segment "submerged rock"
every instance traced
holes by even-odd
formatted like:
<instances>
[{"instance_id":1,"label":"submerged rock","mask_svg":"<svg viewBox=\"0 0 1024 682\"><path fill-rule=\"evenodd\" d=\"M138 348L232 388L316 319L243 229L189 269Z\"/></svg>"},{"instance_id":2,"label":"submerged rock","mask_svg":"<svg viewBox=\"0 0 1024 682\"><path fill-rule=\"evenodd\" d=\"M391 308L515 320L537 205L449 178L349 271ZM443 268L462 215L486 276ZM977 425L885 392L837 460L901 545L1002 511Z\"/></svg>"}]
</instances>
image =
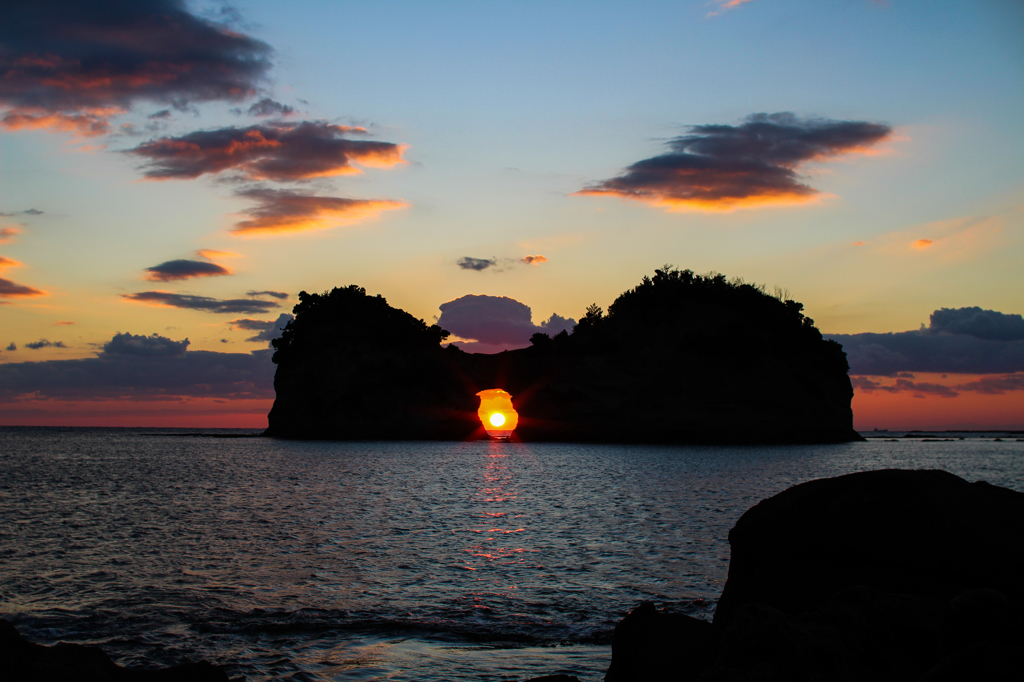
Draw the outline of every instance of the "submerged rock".
<instances>
[{"instance_id":1,"label":"submerged rock","mask_svg":"<svg viewBox=\"0 0 1024 682\"><path fill-rule=\"evenodd\" d=\"M969 483L947 472L889 470L859 473L800 484L758 504L743 515L729 535L732 552L729 575L712 624L682 623L676 615L659 613L650 603L643 604L616 626L608 682L695 680L702 682L753 682L763 680L883 681L1024 680L1024 494L984 483Z\"/></svg>"},{"instance_id":2,"label":"submerged rock","mask_svg":"<svg viewBox=\"0 0 1024 682\"><path fill-rule=\"evenodd\" d=\"M485 436L476 412L476 392L497 387L510 392L520 420L514 433L519 439L586 442L727 443L832 442L860 439L852 427L852 391L845 354L837 343L823 339L798 302L776 298L751 285L727 281L723 275L700 277L689 271L665 269L620 296L605 313L593 305L571 334L534 335L532 347L492 355L470 354L440 344L449 334L435 325L430 326L354 285L321 295L300 293L294 319L275 342L275 398L266 435L287 438L376 439L464 439Z\"/></svg>"},{"instance_id":3,"label":"submerged rock","mask_svg":"<svg viewBox=\"0 0 1024 682\"><path fill-rule=\"evenodd\" d=\"M71 680L78 682L229 682L229 678L223 669L208 662L186 663L166 668L153 670L121 667L114 663L101 648L69 643L60 643L49 647L33 643L24 638L10 622L0 619L0 668L3 672L3 679L8 682L64 682Z\"/></svg>"}]
</instances>

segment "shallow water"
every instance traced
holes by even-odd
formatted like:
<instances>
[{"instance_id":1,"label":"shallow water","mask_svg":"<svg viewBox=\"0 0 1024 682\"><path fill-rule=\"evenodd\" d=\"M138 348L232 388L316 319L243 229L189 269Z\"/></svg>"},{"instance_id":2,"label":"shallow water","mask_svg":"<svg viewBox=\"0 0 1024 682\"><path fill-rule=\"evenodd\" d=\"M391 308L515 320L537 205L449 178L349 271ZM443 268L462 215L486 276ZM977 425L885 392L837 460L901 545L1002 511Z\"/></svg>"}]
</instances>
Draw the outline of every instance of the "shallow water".
<instances>
[{"instance_id":1,"label":"shallow water","mask_svg":"<svg viewBox=\"0 0 1024 682\"><path fill-rule=\"evenodd\" d=\"M145 430L0 428L0 613L36 642L69 641L102 644L121 664L138 665L206 658L252 680L515 680L559 671L598 681L609 664L611 628L629 610L644 598L708 619L728 572L728 529L754 503L802 481L861 470L897 467L944 469L966 478L1024 490L1024 442L983 439L943 442L909 439L817 446L759 447L643 447L486 442L452 443L338 443L143 435Z\"/></svg>"}]
</instances>

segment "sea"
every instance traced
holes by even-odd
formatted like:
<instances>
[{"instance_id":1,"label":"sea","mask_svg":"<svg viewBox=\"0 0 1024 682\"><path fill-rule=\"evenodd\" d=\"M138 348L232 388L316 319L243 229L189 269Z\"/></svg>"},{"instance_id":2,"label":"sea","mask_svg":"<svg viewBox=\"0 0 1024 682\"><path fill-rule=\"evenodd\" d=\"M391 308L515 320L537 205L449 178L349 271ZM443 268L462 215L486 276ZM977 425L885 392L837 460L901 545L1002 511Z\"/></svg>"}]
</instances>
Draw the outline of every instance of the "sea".
<instances>
[{"instance_id":1,"label":"sea","mask_svg":"<svg viewBox=\"0 0 1024 682\"><path fill-rule=\"evenodd\" d=\"M939 469L1024 492L1024 433L869 433L866 442L792 446L667 446L577 445L510 442L302 442L260 438L258 430L215 430L0 427L0 613L35 643L73 642L102 646L120 665L154 667L202 658L226 667L230 677L251 680L518 680L558 672L597 682L609 666L613 627L644 599L667 609L710 620L728 574L728 532L743 512L764 498L811 479L884 468Z\"/></svg>"}]
</instances>

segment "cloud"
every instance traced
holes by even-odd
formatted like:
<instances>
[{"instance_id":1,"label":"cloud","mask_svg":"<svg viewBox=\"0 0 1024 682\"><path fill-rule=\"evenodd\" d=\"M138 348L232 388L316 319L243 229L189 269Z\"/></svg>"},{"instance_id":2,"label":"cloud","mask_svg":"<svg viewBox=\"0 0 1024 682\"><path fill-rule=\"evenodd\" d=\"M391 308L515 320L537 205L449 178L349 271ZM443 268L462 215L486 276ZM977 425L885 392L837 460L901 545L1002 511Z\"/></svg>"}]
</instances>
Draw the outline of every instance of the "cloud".
<instances>
[{"instance_id":1,"label":"cloud","mask_svg":"<svg viewBox=\"0 0 1024 682\"><path fill-rule=\"evenodd\" d=\"M1008 341L1024 340L1024 316L1017 314L1006 314L977 307L967 307L956 309L943 308L933 312L930 316L928 331L934 333L966 334L980 339Z\"/></svg>"},{"instance_id":2,"label":"cloud","mask_svg":"<svg viewBox=\"0 0 1024 682\"><path fill-rule=\"evenodd\" d=\"M282 300L286 299L290 296L287 292L269 291L255 291L251 290L246 292L246 296L257 297L268 296Z\"/></svg>"},{"instance_id":3,"label":"cloud","mask_svg":"<svg viewBox=\"0 0 1024 682\"><path fill-rule=\"evenodd\" d=\"M436 324L463 339L472 339L475 343L458 343L462 348L470 352L498 352L502 350L530 346L530 336L539 332L553 335L563 330L571 330L576 323L574 319L561 317L554 314L540 325L533 325L531 308L513 298L482 295L467 295L438 306L442 312Z\"/></svg>"},{"instance_id":4,"label":"cloud","mask_svg":"<svg viewBox=\"0 0 1024 682\"><path fill-rule=\"evenodd\" d=\"M47 347L64 348L68 348L62 341L52 342L46 339L40 339L39 341L27 343L25 345L28 349L36 350Z\"/></svg>"},{"instance_id":5,"label":"cloud","mask_svg":"<svg viewBox=\"0 0 1024 682\"><path fill-rule=\"evenodd\" d=\"M706 16L715 16L721 13L732 9L753 0L715 0L715 4L717 4L718 8L717 10L709 12Z\"/></svg>"},{"instance_id":6,"label":"cloud","mask_svg":"<svg viewBox=\"0 0 1024 682\"><path fill-rule=\"evenodd\" d=\"M208 297L187 295L158 291L149 291L130 294L121 294L122 298L151 305L158 306L207 311L217 313L254 314L266 313L269 309L280 307L276 302L247 299L237 299L221 300Z\"/></svg>"},{"instance_id":7,"label":"cloud","mask_svg":"<svg viewBox=\"0 0 1024 682\"><path fill-rule=\"evenodd\" d=\"M1008 391L1017 391L1024 390L1024 373L1016 373L999 376L990 376L982 377L974 381L957 385L956 388L963 391L973 391L979 393L993 395L1001 395Z\"/></svg>"},{"instance_id":8,"label":"cloud","mask_svg":"<svg viewBox=\"0 0 1024 682\"><path fill-rule=\"evenodd\" d=\"M0 212L0 217L13 217L25 215L30 216L42 215L44 212L37 209L31 208L26 210L11 212Z\"/></svg>"},{"instance_id":9,"label":"cloud","mask_svg":"<svg viewBox=\"0 0 1024 682\"><path fill-rule=\"evenodd\" d=\"M997 374L1024 371L1024 320L1021 315L1006 314L974 307L936 310L930 317L929 327L913 331L879 334L825 335L842 344L849 361L851 375L894 376L902 372Z\"/></svg>"},{"instance_id":10,"label":"cloud","mask_svg":"<svg viewBox=\"0 0 1024 682\"><path fill-rule=\"evenodd\" d=\"M168 119L173 117L169 109L164 109L153 113L147 116L148 119L153 120Z\"/></svg>"},{"instance_id":11,"label":"cloud","mask_svg":"<svg viewBox=\"0 0 1024 682\"><path fill-rule=\"evenodd\" d=\"M926 249L934 244L933 240L929 239L922 239L917 240L912 243L913 247L920 250Z\"/></svg>"},{"instance_id":12,"label":"cloud","mask_svg":"<svg viewBox=\"0 0 1024 682\"><path fill-rule=\"evenodd\" d=\"M24 231L16 227L5 227L0 229L0 243L5 243L13 241L16 236Z\"/></svg>"},{"instance_id":13,"label":"cloud","mask_svg":"<svg viewBox=\"0 0 1024 682\"><path fill-rule=\"evenodd\" d=\"M19 284L7 279L0 278L0 298L11 298L45 296L48 295L45 291L38 290L28 286ZM0 270L8 268L21 267L23 264L13 259L0 256Z\"/></svg>"},{"instance_id":14,"label":"cloud","mask_svg":"<svg viewBox=\"0 0 1024 682\"><path fill-rule=\"evenodd\" d=\"M641 201L672 210L719 211L779 204L802 204L812 200L820 193L801 181L796 171L804 164L859 152L888 137L893 130L887 125L858 121L840 121L818 118L800 118L791 113L762 114L749 115L741 125L700 125L690 127L689 134L672 139L667 144L671 151L633 164L621 176L600 182L575 193L590 196L608 195Z\"/></svg>"},{"instance_id":15,"label":"cloud","mask_svg":"<svg viewBox=\"0 0 1024 682\"><path fill-rule=\"evenodd\" d=\"M463 257L458 260L457 264L461 269L479 271L490 269L494 272L503 272L509 268L519 264L536 265L549 261L546 257L541 255L528 255L520 259L508 258L489 258L489 259L470 257Z\"/></svg>"},{"instance_id":16,"label":"cloud","mask_svg":"<svg viewBox=\"0 0 1024 682\"><path fill-rule=\"evenodd\" d=\"M273 381L275 366L270 360L271 351L264 349L250 353L225 353L187 350L188 340L175 341L155 334L148 336L119 333L93 358L0 364L0 400L11 401L20 399L97 400L209 397L228 399L274 398Z\"/></svg>"},{"instance_id":17,"label":"cloud","mask_svg":"<svg viewBox=\"0 0 1024 682\"><path fill-rule=\"evenodd\" d=\"M17 347L15 343L11 342L5 349L5 350L10 351L16 351Z\"/></svg>"},{"instance_id":18,"label":"cloud","mask_svg":"<svg viewBox=\"0 0 1024 682\"><path fill-rule=\"evenodd\" d=\"M1024 373L1014 373L998 376L985 376L973 381L949 385L913 381L898 377L893 384L884 384L864 376L851 376L851 382L856 390L867 392L910 393L919 398L931 395L946 398L955 398L965 391L991 395L1002 395L1009 391L1024 391Z\"/></svg>"},{"instance_id":19,"label":"cloud","mask_svg":"<svg viewBox=\"0 0 1024 682\"><path fill-rule=\"evenodd\" d=\"M147 178L159 180L196 178L204 174L216 174L232 170L241 180L289 181L362 173L353 164L383 168L405 163L401 156L406 147L387 142L347 139L344 134L365 133L365 129L331 124L321 121L307 121L292 124L280 122L255 125L243 128L230 127L189 133L179 137L158 138L127 151L146 160L144 174Z\"/></svg>"},{"instance_id":20,"label":"cloud","mask_svg":"<svg viewBox=\"0 0 1024 682\"><path fill-rule=\"evenodd\" d=\"M232 329L240 329L252 331L258 331L259 333L245 340L249 342L269 342L280 336L288 322L295 318L291 315L283 312L275 321L269 321L249 319L238 319L230 322Z\"/></svg>"},{"instance_id":21,"label":"cloud","mask_svg":"<svg viewBox=\"0 0 1024 682\"><path fill-rule=\"evenodd\" d=\"M270 98L264 98L251 105L247 111L248 115L260 117L277 116L289 116L295 114L295 109L291 106L280 103Z\"/></svg>"},{"instance_id":22,"label":"cloud","mask_svg":"<svg viewBox=\"0 0 1024 682\"><path fill-rule=\"evenodd\" d=\"M233 258L242 257L240 254L232 252L208 249L203 249L196 251L196 254L208 260L211 260L219 258Z\"/></svg>"},{"instance_id":23,"label":"cloud","mask_svg":"<svg viewBox=\"0 0 1024 682\"><path fill-rule=\"evenodd\" d=\"M40 290L5 279L0 278L0 298L11 298L30 297L47 296L47 292Z\"/></svg>"},{"instance_id":24,"label":"cloud","mask_svg":"<svg viewBox=\"0 0 1024 682\"><path fill-rule=\"evenodd\" d=\"M52 326L69 326L74 325L77 323L73 321L57 321L52 323Z\"/></svg>"},{"instance_id":25,"label":"cloud","mask_svg":"<svg viewBox=\"0 0 1024 682\"><path fill-rule=\"evenodd\" d=\"M269 329L273 327L275 321L269 320L258 320L246 318L241 318L228 322L231 326L232 330L237 330L260 331Z\"/></svg>"},{"instance_id":26,"label":"cloud","mask_svg":"<svg viewBox=\"0 0 1024 682\"><path fill-rule=\"evenodd\" d=\"M457 262L458 266L463 269L481 271L494 266L498 263L496 259L485 259L470 257L462 257Z\"/></svg>"},{"instance_id":27,"label":"cloud","mask_svg":"<svg viewBox=\"0 0 1024 682\"><path fill-rule=\"evenodd\" d=\"M251 96L270 68L270 47L262 42L189 14L182 0L34 0L30 2L11 2L0 5L0 74L0 108L0 127L10 130L29 129L70 130L86 137L110 132L109 118L130 109L137 101L165 102L182 109L192 102L219 100L237 101Z\"/></svg>"},{"instance_id":28,"label":"cloud","mask_svg":"<svg viewBox=\"0 0 1024 682\"><path fill-rule=\"evenodd\" d=\"M165 282L200 277L228 275L233 274L231 270L212 262L180 259L165 262L145 269L148 274L144 278L150 281Z\"/></svg>"},{"instance_id":29,"label":"cloud","mask_svg":"<svg viewBox=\"0 0 1024 682\"><path fill-rule=\"evenodd\" d=\"M403 201L383 200L368 200L321 196L296 191L264 188L241 190L236 195L257 201L257 205L244 213L249 218L236 223L232 232L241 235L266 235L326 229L358 222L375 217L383 211L407 207Z\"/></svg>"},{"instance_id":30,"label":"cloud","mask_svg":"<svg viewBox=\"0 0 1024 682\"><path fill-rule=\"evenodd\" d=\"M187 338L181 341L174 341L154 333L149 336L119 333L103 346L103 352L112 355L123 355L149 357L178 357L184 355L190 342Z\"/></svg>"}]
</instances>

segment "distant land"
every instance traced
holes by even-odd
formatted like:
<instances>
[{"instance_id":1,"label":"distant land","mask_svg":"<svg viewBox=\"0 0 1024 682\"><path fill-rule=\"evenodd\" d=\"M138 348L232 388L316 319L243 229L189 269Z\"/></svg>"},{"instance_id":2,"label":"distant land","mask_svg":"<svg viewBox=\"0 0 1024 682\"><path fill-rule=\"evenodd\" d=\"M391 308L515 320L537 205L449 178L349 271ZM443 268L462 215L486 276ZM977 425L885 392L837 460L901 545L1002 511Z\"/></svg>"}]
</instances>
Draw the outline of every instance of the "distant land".
<instances>
[{"instance_id":1,"label":"distant land","mask_svg":"<svg viewBox=\"0 0 1024 682\"><path fill-rule=\"evenodd\" d=\"M793 443L861 440L853 427L852 390L845 353L837 342L825 340L798 302L721 274L700 275L666 266L619 296L605 312L595 303L570 333L534 334L530 347L490 355L465 353L454 345L442 346L449 332L418 319L354 285L319 294L300 293L295 316L274 344L276 397L265 436L300 439L382 440L465 439L485 437L476 413L478 391L491 388L507 389L521 418L513 438L528 441L639 443Z\"/></svg>"}]
</instances>

